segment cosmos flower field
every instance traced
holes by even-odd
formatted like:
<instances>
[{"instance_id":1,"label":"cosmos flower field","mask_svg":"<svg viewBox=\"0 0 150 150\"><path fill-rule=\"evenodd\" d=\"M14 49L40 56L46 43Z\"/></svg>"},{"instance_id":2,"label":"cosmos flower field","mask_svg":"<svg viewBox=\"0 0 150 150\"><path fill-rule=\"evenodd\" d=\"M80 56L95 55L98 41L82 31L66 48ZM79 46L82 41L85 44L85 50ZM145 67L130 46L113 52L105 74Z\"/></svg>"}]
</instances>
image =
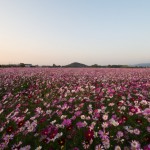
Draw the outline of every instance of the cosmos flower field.
<instances>
[{"instance_id":1,"label":"cosmos flower field","mask_svg":"<svg viewBox=\"0 0 150 150\"><path fill-rule=\"evenodd\" d=\"M6 69L0 69L0 150L60 150L82 150L86 149L91 150L150 150L150 69L147 68L143 69L97 69L87 68L81 69L61 68L57 69L51 68L8 68Z\"/></svg>"}]
</instances>

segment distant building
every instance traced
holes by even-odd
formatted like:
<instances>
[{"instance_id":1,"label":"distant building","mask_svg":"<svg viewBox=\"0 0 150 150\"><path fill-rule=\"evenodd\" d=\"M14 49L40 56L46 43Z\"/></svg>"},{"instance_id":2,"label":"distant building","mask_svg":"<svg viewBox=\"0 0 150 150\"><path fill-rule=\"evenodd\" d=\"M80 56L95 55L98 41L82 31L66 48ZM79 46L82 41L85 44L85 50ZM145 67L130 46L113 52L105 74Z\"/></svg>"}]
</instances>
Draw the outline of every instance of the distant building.
<instances>
[{"instance_id":1,"label":"distant building","mask_svg":"<svg viewBox=\"0 0 150 150\"><path fill-rule=\"evenodd\" d=\"M25 67L32 67L32 64L25 64Z\"/></svg>"},{"instance_id":2,"label":"distant building","mask_svg":"<svg viewBox=\"0 0 150 150\"><path fill-rule=\"evenodd\" d=\"M20 63L19 66L22 67L32 67L32 64L28 64Z\"/></svg>"}]
</instances>

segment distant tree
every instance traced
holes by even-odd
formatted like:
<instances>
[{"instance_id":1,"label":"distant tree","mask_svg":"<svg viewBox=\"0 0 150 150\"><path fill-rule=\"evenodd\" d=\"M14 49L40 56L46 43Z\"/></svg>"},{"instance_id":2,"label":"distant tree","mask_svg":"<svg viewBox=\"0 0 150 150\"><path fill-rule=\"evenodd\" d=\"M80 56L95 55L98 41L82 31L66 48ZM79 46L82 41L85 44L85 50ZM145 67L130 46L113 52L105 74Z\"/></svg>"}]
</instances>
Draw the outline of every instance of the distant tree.
<instances>
[{"instance_id":1,"label":"distant tree","mask_svg":"<svg viewBox=\"0 0 150 150\"><path fill-rule=\"evenodd\" d=\"M54 65L53 63L53 67L56 67L55 63Z\"/></svg>"},{"instance_id":2,"label":"distant tree","mask_svg":"<svg viewBox=\"0 0 150 150\"><path fill-rule=\"evenodd\" d=\"M97 64L95 64L90 66L93 68L98 68L100 66Z\"/></svg>"},{"instance_id":3,"label":"distant tree","mask_svg":"<svg viewBox=\"0 0 150 150\"><path fill-rule=\"evenodd\" d=\"M52 67L56 68L60 68L62 66L58 65L56 65L54 63Z\"/></svg>"},{"instance_id":4,"label":"distant tree","mask_svg":"<svg viewBox=\"0 0 150 150\"><path fill-rule=\"evenodd\" d=\"M21 67L25 67L25 64L24 63L20 63L19 66Z\"/></svg>"}]
</instances>

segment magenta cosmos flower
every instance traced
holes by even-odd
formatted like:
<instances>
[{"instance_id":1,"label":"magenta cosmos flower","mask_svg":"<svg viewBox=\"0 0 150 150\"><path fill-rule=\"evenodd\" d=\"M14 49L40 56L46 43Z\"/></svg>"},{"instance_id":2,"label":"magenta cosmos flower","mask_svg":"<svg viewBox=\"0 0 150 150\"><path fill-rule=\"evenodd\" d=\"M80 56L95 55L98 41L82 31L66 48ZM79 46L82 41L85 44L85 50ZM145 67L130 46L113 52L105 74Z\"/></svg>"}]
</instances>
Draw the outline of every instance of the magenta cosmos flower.
<instances>
[{"instance_id":1,"label":"magenta cosmos flower","mask_svg":"<svg viewBox=\"0 0 150 150\"><path fill-rule=\"evenodd\" d=\"M90 140L94 138L94 131L89 129L85 132L85 136L86 140Z\"/></svg>"},{"instance_id":2,"label":"magenta cosmos flower","mask_svg":"<svg viewBox=\"0 0 150 150\"><path fill-rule=\"evenodd\" d=\"M137 112L137 108L136 108L132 106L130 106L129 111L133 113L136 113Z\"/></svg>"}]
</instances>

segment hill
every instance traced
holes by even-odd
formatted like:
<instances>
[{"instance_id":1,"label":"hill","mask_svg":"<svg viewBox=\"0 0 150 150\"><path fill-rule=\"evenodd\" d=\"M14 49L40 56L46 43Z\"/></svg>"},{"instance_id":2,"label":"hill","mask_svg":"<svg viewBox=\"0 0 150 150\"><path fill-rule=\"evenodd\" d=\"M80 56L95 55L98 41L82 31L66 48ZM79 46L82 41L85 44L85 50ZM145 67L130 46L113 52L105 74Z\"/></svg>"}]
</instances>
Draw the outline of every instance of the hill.
<instances>
[{"instance_id":1,"label":"hill","mask_svg":"<svg viewBox=\"0 0 150 150\"><path fill-rule=\"evenodd\" d=\"M144 67L150 67L150 63L140 63L142 64L137 64L133 66Z\"/></svg>"},{"instance_id":2,"label":"hill","mask_svg":"<svg viewBox=\"0 0 150 150\"><path fill-rule=\"evenodd\" d=\"M76 68L78 68L89 67L86 65L81 63L75 62L70 64L69 64L65 66L62 67Z\"/></svg>"}]
</instances>

